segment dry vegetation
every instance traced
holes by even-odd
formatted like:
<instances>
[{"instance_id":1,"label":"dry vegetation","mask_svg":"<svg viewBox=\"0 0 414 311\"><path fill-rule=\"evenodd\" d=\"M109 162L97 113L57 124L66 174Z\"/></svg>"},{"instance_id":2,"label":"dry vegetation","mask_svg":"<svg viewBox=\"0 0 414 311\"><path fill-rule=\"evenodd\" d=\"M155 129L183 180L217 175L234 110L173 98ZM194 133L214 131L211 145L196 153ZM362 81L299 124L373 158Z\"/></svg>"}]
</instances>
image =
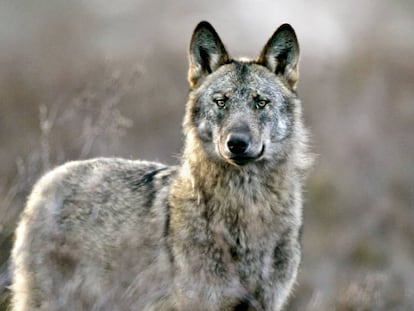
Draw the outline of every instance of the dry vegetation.
<instances>
[{"instance_id":1,"label":"dry vegetation","mask_svg":"<svg viewBox=\"0 0 414 311\"><path fill-rule=\"evenodd\" d=\"M227 4L214 1L194 7L192 2L181 0L171 4L126 0L117 6L100 7L97 1L60 4L44 1L39 5L18 1L0 4L0 194L0 310L6 310L9 278L7 267L13 232L26 197L36 179L45 171L68 160L102 156L118 156L149 159L175 163L182 143L180 125L186 98L186 47L193 27L201 18L210 20L218 29L231 51L254 55L277 25L287 20L295 26L302 44L301 78L299 91L304 103L305 117L313 132L314 150L320 155L309 180L305 210L304 256L298 285L288 310L325 311L409 311L414 307L414 108L414 38L411 32L414 27L414 6L408 1L376 1L376 6L354 1L359 10L334 2L327 7L317 0L312 7L298 1L263 17L245 2L231 1ZM277 7L265 0L262 4L268 12Z\"/></svg>"}]
</instances>

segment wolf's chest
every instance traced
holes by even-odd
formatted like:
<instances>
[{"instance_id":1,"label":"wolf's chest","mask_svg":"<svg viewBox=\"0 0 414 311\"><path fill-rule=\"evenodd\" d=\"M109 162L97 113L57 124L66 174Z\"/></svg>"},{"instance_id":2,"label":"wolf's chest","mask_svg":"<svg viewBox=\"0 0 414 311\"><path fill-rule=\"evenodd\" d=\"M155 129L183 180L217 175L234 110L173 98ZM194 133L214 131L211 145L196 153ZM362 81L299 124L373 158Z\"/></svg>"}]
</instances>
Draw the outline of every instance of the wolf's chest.
<instances>
[{"instance_id":1,"label":"wolf's chest","mask_svg":"<svg viewBox=\"0 0 414 311\"><path fill-rule=\"evenodd\" d=\"M175 233L175 245L177 253L183 255L186 259L185 269L200 270L195 272L205 274L207 279L222 280L228 280L229 276L238 278L241 283L250 283L250 279L260 279L263 271L267 270L272 254L272 250L277 242L278 232L278 221L274 219L265 213L256 213L254 217L235 211L230 211L226 213L215 213L210 208L209 212L202 213L193 218L190 225Z\"/></svg>"}]
</instances>

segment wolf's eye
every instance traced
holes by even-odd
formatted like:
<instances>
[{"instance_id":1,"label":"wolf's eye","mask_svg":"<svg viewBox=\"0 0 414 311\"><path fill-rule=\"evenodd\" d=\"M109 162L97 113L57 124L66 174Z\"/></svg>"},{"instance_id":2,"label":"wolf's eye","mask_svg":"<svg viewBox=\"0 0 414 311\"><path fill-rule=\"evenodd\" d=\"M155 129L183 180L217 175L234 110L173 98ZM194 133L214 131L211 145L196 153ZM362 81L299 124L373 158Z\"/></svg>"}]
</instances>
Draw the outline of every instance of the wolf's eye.
<instances>
[{"instance_id":1,"label":"wolf's eye","mask_svg":"<svg viewBox=\"0 0 414 311\"><path fill-rule=\"evenodd\" d=\"M256 107L258 109L262 109L267 105L269 101L267 100L262 99L258 101L257 100Z\"/></svg>"},{"instance_id":2,"label":"wolf's eye","mask_svg":"<svg viewBox=\"0 0 414 311\"><path fill-rule=\"evenodd\" d=\"M215 99L214 101L219 108L225 108L226 106L226 104L225 99Z\"/></svg>"}]
</instances>

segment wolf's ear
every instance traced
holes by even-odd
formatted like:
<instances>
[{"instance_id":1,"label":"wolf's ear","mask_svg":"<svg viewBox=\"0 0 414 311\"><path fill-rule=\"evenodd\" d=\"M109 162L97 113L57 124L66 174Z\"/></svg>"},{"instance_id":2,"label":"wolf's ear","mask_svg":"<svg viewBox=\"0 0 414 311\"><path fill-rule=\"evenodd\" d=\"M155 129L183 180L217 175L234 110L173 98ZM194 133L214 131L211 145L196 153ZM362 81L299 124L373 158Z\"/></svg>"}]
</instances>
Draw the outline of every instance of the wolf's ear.
<instances>
[{"instance_id":1,"label":"wolf's ear","mask_svg":"<svg viewBox=\"0 0 414 311\"><path fill-rule=\"evenodd\" d=\"M207 21L201 21L196 27L193 33L190 45L189 53L190 69L189 67L188 79L191 87L195 87L199 81L214 71L219 67L229 61L229 57L222 42L214 28Z\"/></svg>"},{"instance_id":2,"label":"wolf's ear","mask_svg":"<svg viewBox=\"0 0 414 311\"><path fill-rule=\"evenodd\" d=\"M288 24L284 24L278 28L266 44L263 49L258 59L258 63L263 65L276 74L281 75L292 89L295 89L298 78L299 45L297 39L294 29Z\"/></svg>"}]
</instances>

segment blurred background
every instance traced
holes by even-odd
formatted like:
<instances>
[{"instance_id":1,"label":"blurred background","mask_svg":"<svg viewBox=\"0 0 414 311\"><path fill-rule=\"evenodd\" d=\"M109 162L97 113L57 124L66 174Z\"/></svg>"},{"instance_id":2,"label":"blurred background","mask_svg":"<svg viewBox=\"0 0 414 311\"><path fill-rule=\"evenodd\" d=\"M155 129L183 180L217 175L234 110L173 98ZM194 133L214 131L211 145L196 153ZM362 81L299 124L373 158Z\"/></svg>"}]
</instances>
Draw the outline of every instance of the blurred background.
<instances>
[{"instance_id":1,"label":"blurred background","mask_svg":"<svg viewBox=\"0 0 414 311\"><path fill-rule=\"evenodd\" d=\"M176 165L182 146L181 124L188 90L186 78L188 44L195 25L204 18L214 25L231 55L256 57L271 34L281 23L288 22L295 28L301 45L301 75L298 92L303 101L305 120L313 135L313 151L319 156L307 184L305 213L304 254L298 284L287 310L325 311L330 310L413 310L414 300L414 2L410 0L315 1L227 0L194 1L184 0L166 1L132 0L104 1L0 0L0 310L7 310L9 277L7 267L15 227L27 195L37 178L44 172L65 161L100 156L115 156L156 160Z\"/></svg>"}]
</instances>

